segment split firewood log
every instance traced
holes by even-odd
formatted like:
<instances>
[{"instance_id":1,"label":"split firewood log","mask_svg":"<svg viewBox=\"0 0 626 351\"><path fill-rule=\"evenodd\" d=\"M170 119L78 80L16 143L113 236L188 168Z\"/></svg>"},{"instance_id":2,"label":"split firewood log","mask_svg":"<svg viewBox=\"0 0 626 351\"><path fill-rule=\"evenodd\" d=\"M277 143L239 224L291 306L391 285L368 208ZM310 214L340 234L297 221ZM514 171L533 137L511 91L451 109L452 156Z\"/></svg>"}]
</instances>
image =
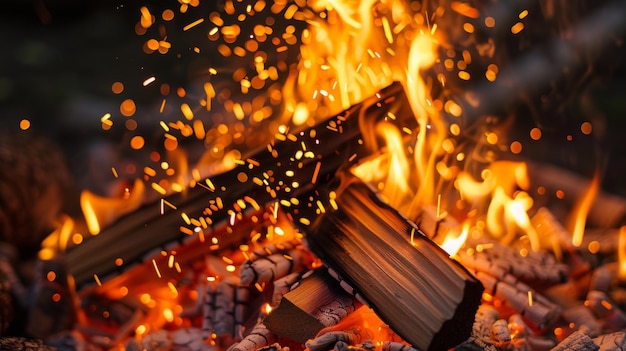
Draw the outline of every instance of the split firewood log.
<instances>
[{"instance_id":1,"label":"split firewood log","mask_svg":"<svg viewBox=\"0 0 626 351\"><path fill-rule=\"evenodd\" d=\"M285 294L276 307L264 319L264 324L273 332L281 337L285 337L303 343L312 338L324 328L335 325L350 313L355 311L359 305L354 297L343 290L335 279L329 275L326 268L323 267L307 272L292 290Z\"/></svg>"}]
</instances>

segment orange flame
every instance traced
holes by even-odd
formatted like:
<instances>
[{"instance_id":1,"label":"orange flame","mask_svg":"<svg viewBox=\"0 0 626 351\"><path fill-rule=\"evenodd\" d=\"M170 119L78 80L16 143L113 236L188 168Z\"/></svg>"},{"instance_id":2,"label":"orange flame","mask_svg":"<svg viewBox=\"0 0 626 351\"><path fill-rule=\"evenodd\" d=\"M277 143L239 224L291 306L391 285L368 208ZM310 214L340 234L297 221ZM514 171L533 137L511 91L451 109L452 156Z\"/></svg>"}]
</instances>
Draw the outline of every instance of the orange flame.
<instances>
[{"instance_id":1,"label":"orange flame","mask_svg":"<svg viewBox=\"0 0 626 351\"><path fill-rule=\"evenodd\" d=\"M618 244L618 259L619 263L618 270L618 277L621 282L626 281L626 226L622 226L619 231Z\"/></svg>"},{"instance_id":2,"label":"orange flame","mask_svg":"<svg viewBox=\"0 0 626 351\"><path fill-rule=\"evenodd\" d=\"M597 169L588 188L584 194L577 202L568 219L567 224L568 222L567 228L570 233L572 233L572 244L577 247L578 247L582 244L586 223L588 213L592 205L599 190L600 180L600 175Z\"/></svg>"},{"instance_id":3,"label":"orange flame","mask_svg":"<svg viewBox=\"0 0 626 351\"><path fill-rule=\"evenodd\" d=\"M453 238L449 235L445 238L442 244L440 245L442 249L444 249L451 257L455 256L458 251L462 248L468 236L470 227L470 222L466 221L463 226L463 228L459 236Z\"/></svg>"},{"instance_id":4,"label":"orange flame","mask_svg":"<svg viewBox=\"0 0 626 351\"><path fill-rule=\"evenodd\" d=\"M74 228L74 220L70 217L64 214L59 220L54 231L45 238L41 244L41 249L38 254L39 259L46 260L53 258L56 253L65 251L66 248L71 236L71 234Z\"/></svg>"},{"instance_id":5,"label":"orange flame","mask_svg":"<svg viewBox=\"0 0 626 351\"><path fill-rule=\"evenodd\" d=\"M86 190L81 193L80 200L81 207L90 233L95 236L100 232L101 228L110 224L124 214L129 213L139 207L142 203L145 190L145 185L140 179L136 179L132 189L127 189L124 197L116 198L112 198L102 197Z\"/></svg>"}]
</instances>

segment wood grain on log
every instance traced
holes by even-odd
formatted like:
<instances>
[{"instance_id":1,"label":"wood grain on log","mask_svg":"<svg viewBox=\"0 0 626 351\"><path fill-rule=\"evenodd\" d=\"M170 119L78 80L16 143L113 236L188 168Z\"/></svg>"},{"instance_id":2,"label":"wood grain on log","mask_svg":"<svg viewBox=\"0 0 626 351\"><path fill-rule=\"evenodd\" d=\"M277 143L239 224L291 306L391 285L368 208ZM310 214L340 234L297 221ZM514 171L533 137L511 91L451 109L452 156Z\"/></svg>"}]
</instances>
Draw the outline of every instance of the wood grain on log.
<instances>
[{"instance_id":1,"label":"wood grain on log","mask_svg":"<svg viewBox=\"0 0 626 351\"><path fill-rule=\"evenodd\" d=\"M469 338L476 309L480 304L483 288L479 281L437 245L431 241L411 222L390 206L386 204L366 185L346 175L335 194L333 190L317 188L309 202L301 204L294 212L294 218L316 218L311 226L303 227L308 248L364 298L367 305L395 332L414 347L426 350L440 350L452 347ZM315 213L320 211L319 201L323 203L326 212L319 216Z\"/></svg>"},{"instance_id":2,"label":"wood grain on log","mask_svg":"<svg viewBox=\"0 0 626 351\"><path fill-rule=\"evenodd\" d=\"M264 320L264 324L274 333L281 337L285 337L298 342L303 343L317 335L322 329L336 324L349 313L353 312L358 305L355 298L347 293L340 287L338 282L328 274L325 268L318 268L303 278L292 290L285 294L278 304Z\"/></svg>"}]
</instances>

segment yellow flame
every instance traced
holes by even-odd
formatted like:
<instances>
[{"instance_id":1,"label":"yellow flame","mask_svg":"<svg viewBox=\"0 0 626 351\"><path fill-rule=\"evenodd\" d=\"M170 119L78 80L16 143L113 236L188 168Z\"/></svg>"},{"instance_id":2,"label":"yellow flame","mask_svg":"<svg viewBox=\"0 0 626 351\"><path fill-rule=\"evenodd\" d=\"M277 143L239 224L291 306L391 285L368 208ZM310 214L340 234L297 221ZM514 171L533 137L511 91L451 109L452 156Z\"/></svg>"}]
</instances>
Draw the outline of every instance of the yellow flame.
<instances>
[{"instance_id":1,"label":"yellow flame","mask_svg":"<svg viewBox=\"0 0 626 351\"><path fill-rule=\"evenodd\" d=\"M41 246L42 247L38 254L39 259L44 260L52 259L57 252L62 252L66 249L74 228L74 220L70 217L66 215L62 215L55 226L57 228L43 240Z\"/></svg>"},{"instance_id":2,"label":"yellow flame","mask_svg":"<svg viewBox=\"0 0 626 351\"><path fill-rule=\"evenodd\" d=\"M618 277L621 282L626 282L626 226L622 226L619 231L618 244L618 259L619 263L618 270Z\"/></svg>"},{"instance_id":3,"label":"yellow flame","mask_svg":"<svg viewBox=\"0 0 626 351\"><path fill-rule=\"evenodd\" d=\"M141 205L145 190L145 185L140 179L136 179L131 191L127 192L125 197L116 198L110 197L102 197L86 190L81 193L80 200L81 208L87 224L89 232L93 235L97 235L100 231L102 227L109 225L119 217L136 209Z\"/></svg>"},{"instance_id":4,"label":"yellow flame","mask_svg":"<svg viewBox=\"0 0 626 351\"><path fill-rule=\"evenodd\" d=\"M567 228L572 235L572 244L577 247L578 247L582 244L586 223L588 213L592 205L599 190L600 180L599 172L596 170L592 180L588 188L582 197L578 200L567 221L568 225Z\"/></svg>"},{"instance_id":5,"label":"yellow flame","mask_svg":"<svg viewBox=\"0 0 626 351\"><path fill-rule=\"evenodd\" d=\"M533 202L531 197L525 192L518 189L529 189L529 183L526 164L522 162L506 161L495 161L486 168L481 174L482 181L477 181L468 172L460 172L455 184L463 197L474 202L477 207L487 205L487 228L494 237L499 238L506 242L511 242L515 236L518 227L528 238L533 249L538 249L539 245L536 232L530 223L527 211L532 207Z\"/></svg>"},{"instance_id":6,"label":"yellow flame","mask_svg":"<svg viewBox=\"0 0 626 351\"><path fill-rule=\"evenodd\" d=\"M463 228L461 232L458 236L454 238L449 235L448 234L441 245L442 250L443 248L451 257L456 255L456 254L463 246L468 237L470 226L470 222L466 221L463 226Z\"/></svg>"},{"instance_id":7,"label":"yellow flame","mask_svg":"<svg viewBox=\"0 0 626 351\"><path fill-rule=\"evenodd\" d=\"M363 180L368 182L380 184L380 194L391 204L399 207L407 203L407 196L412 194L408 181L407 175L411 169L408 160L400 131L393 125L389 123L381 123L376 126L376 130L385 140L386 149L383 155L357 166L353 169L353 173Z\"/></svg>"},{"instance_id":8,"label":"yellow flame","mask_svg":"<svg viewBox=\"0 0 626 351\"><path fill-rule=\"evenodd\" d=\"M308 125L313 125L315 121L342 110L364 99L395 80L404 82L407 69L409 43L422 26L413 20L415 14L406 1L377 2L373 0L362 1L314 0L307 3L313 11L302 12L309 26L303 33L300 49L301 58L296 69L292 70L281 92L285 106L285 117L291 118L294 112L302 108L297 106L304 103L310 112ZM303 113L298 112L296 124L302 124Z\"/></svg>"},{"instance_id":9,"label":"yellow flame","mask_svg":"<svg viewBox=\"0 0 626 351\"><path fill-rule=\"evenodd\" d=\"M413 40L409 52L405 86L412 109L418 123L418 134L416 139L414 156L416 168L416 173L420 186L412 207L433 203L436 192L435 171L436 158L441 150L441 146L445 137L447 130L442 119L430 102L431 99L426 85L422 78L421 71L431 66L437 60L435 55L437 46L435 38L431 34L420 32Z\"/></svg>"}]
</instances>

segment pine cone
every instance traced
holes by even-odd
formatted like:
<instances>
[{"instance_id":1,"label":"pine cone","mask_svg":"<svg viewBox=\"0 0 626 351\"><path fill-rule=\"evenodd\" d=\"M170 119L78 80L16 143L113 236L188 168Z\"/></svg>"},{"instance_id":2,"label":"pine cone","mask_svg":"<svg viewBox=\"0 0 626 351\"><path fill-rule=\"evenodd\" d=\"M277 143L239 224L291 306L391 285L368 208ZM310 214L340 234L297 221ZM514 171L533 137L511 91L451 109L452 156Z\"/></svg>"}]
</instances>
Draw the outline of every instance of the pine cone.
<instances>
[{"instance_id":1,"label":"pine cone","mask_svg":"<svg viewBox=\"0 0 626 351\"><path fill-rule=\"evenodd\" d=\"M31 254L38 251L39 246L44 237L52 231L52 223L58 216L63 206L64 198L70 186L70 173L62 153L58 147L51 142L45 139L26 132L21 132L12 134L0 135L0 240L14 245L21 254L27 252Z\"/></svg>"}]
</instances>

